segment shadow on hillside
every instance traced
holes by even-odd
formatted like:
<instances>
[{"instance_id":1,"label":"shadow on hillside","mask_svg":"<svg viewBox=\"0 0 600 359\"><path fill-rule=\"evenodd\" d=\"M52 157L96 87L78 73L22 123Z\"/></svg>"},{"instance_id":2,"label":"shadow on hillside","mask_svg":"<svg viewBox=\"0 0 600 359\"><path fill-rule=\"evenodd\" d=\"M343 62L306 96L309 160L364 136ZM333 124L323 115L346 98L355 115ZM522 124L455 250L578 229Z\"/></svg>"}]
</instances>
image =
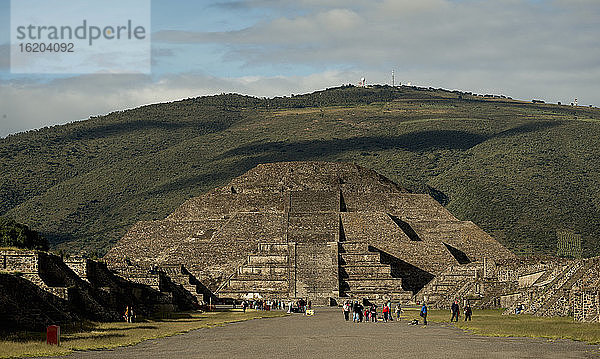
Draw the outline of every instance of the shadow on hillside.
<instances>
[{"instance_id":1,"label":"shadow on hillside","mask_svg":"<svg viewBox=\"0 0 600 359\"><path fill-rule=\"evenodd\" d=\"M529 122L519 126L500 132L490 137L491 138L497 138L508 137L521 134L538 131L555 127L561 124L559 121L536 121L534 122Z\"/></svg>"},{"instance_id":2,"label":"shadow on hillside","mask_svg":"<svg viewBox=\"0 0 600 359\"><path fill-rule=\"evenodd\" d=\"M416 152L421 152L435 150L467 150L489 139L497 137L505 137L537 131L557 126L561 123L554 121L537 121L531 123L527 123L505 131L489 136L465 131L451 130L433 130L413 132L393 137L378 137L372 136L343 139L319 140L291 142L256 142L230 150L216 159L221 159L236 156L259 156L264 158L263 162L270 162L288 160L306 160L335 155L351 150L368 151L377 151L395 149Z\"/></svg>"},{"instance_id":3,"label":"shadow on hillside","mask_svg":"<svg viewBox=\"0 0 600 359\"><path fill-rule=\"evenodd\" d=\"M416 132L394 137L359 137L347 139L340 139L288 142L256 142L235 148L215 158L216 161L236 157L241 158L232 163L219 165L219 171L213 171L208 174L198 175L192 175L183 178L179 178L150 190L146 193L152 196L174 191L200 187L203 191L225 184L233 178L241 175L259 164L287 161L323 160L350 150L369 151L375 151L391 149L398 149L416 152L438 149L453 149L466 150L493 137L505 137L539 130L559 125L559 123L548 121L533 123L528 123L491 136L486 136L463 131L455 131L445 130Z\"/></svg>"},{"instance_id":4,"label":"shadow on hillside","mask_svg":"<svg viewBox=\"0 0 600 359\"><path fill-rule=\"evenodd\" d=\"M357 150L361 151L397 149L416 152L438 149L457 149L466 150L486 140L486 136L465 131L447 130L432 130L415 132L393 137L376 137L372 136L343 139L319 140L291 142L282 142L254 143L234 149L223 154L220 158L224 158L236 156L249 156L259 154L276 154L287 153L294 154L297 160L333 155L350 150Z\"/></svg>"}]
</instances>

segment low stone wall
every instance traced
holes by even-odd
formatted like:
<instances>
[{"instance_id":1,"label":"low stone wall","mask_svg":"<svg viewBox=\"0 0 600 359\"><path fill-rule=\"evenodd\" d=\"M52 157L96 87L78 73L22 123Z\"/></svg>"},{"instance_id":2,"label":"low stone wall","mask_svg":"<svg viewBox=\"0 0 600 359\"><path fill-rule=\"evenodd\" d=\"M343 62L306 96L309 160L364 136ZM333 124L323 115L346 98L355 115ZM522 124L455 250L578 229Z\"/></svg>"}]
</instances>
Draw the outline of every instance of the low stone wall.
<instances>
[{"instance_id":1,"label":"low stone wall","mask_svg":"<svg viewBox=\"0 0 600 359\"><path fill-rule=\"evenodd\" d=\"M572 308L573 312L573 316L576 321L600 321L600 292L597 288L581 289L578 288L573 290L570 295Z\"/></svg>"},{"instance_id":2,"label":"low stone wall","mask_svg":"<svg viewBox=\"0 0 600 359\"><path fill-rule=\"evenodd\" d=\"M0 264L3 271L8 272L35 273L37 273L38 269L38 260L36 251L26 250L0 250Z\"/></svg>"},{"instance_id":3,"label":"low stone wall","mask_svg":"<svg viewBox=\"0 0 600 359\"><path fill-rule=\"evenodd\" d=\"M41 251L6 251L0 251L1 273L0 278L0 330L24 330L44 328L47 324L61 324L83 319L101 321L121 321L124 308L128 305L133 306L139 315L149 315L158 309L163 310L171 306L172 309L187 310L196 308L198 304L195 296L178 284L169 282L171 280L145 274L140 276L144 284L136 283L117 276L109 271L103 263L81 258L71 258L66 264L60 257ZM158 282L154 289L146 284L149 277ZM165 288L171 293L167 294L159 292Z\"/></svg>"}]
</instances>

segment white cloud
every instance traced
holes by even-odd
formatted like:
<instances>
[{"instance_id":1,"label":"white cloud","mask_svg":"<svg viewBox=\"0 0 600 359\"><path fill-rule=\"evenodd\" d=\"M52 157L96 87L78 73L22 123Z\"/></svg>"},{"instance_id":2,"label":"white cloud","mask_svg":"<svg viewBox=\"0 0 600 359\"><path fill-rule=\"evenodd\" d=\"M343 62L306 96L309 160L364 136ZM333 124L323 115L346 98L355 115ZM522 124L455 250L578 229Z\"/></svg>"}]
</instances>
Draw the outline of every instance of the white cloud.
<instances>
[{"instance_id":1,"label":"white cloud","mask_svg":"<svg viewBox=\"0 0 600 359\"><path fill-rule=\"evenodd\" d=\"M522 69L553 69L557 71L568 71L577 67L599 66L600 48L597 40L600 17L583 16L584 12L598 14L600 2L578 0L576 6L564 1L535 3L525 0L472 1L428 0L406 0L352 1L346 5L339 1L320 2L304 0L296 4L306 10L302 16L281 17L255 25L243 30L224 32L202 33L170 31L158 31L152 38L156 41L182 43L215 43L227 46L230 54L226 58L240 59L249 65L286 64L321 66L334 66L338 64L350 64L358 68L392 65L407 69L422 68L466 70L482 68L492 71L510 71ZM267 1L257 1L267 7Z\"/></svg>"},{"instance_id":2,"label":"white cloud","mask_svg":"<svg viewBox=\"0 0 600 359\"><path fill-rule=\"evenodd\" d=\"M89 75L57 80L48 83L26 82L15 81L0 83L0 136L21 131L88 118L90 116L152 103L170 101L197 96L217 94L225 92L234 92L258 96L273 96L295 94L312 91L355 81L361 75L350 72L329 71L302 77L268 77L252 76L237 78L217 78L204 75L191 74L169 75L154 81L149 76L139 75Z\"/></svg>"}]
</instances>

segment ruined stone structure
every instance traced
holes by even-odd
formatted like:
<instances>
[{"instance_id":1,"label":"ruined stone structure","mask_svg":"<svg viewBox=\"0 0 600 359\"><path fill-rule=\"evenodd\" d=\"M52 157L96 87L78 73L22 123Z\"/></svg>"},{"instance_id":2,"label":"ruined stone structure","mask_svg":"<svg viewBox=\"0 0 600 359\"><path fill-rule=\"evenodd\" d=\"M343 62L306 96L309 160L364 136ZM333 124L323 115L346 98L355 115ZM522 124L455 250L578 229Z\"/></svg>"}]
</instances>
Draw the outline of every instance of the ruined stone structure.
<instances>
[{"instance_id":1,"label":"ruined stone structure","mask_svg":"<svg viewBox=\"0 0 600 359\"><path fill-rule=\"evenodd\" d=\"M304 162L291 162L260 165L222 187L187 201L164 220L136 223L104 258L112 269L122 272L132 265L142 269L157 266L182 265L212 293L220 297L307 298L317 304L348 298L409 300L429 282L450 267L481 260L485 257L499 260L516 258L512 253L471 222L458 220L441 205L428 195L410 193L373 171L348 163Z\"/></svg>"},{"instance_id":2,"label":"ruined stone structure","mask_svg":"<svg viewBox=\"0 0 600 359\"><path fill-rule=\"evenodd\" d=\"M198 306L197 298L191 294L184 286L174 282L166 271L158 269L151 273L147 271L138 277L139 281L133 282L116 275L109 270L104 263L82 258L72 258L64 261L59 257L45 252L29 250L0 250L0 330L40 330L51 324L64 324L85 319L100 321L121 321L125 306L133 306L138 316L146 316L162 312L193 309Z\"/></svg>"},{"instance_id":3,"label":"ruined stone structure","mask_svg":"<svg viewBox=\"0 0 600 359\"><path fill-rule=\"evenodd\" d=\"M523 309L522 313L540 316L571 316L578 321L600 321L600 257L586 259L540 258L533 257L514 260L497 262L486 257L483 261L449 267L423 288L414 299L429 302L432 307L447 308L453 300L469 300L473 306L483 308L506 308L505 314L515 314L518 307Z\"/></svg>"}]
</instances>

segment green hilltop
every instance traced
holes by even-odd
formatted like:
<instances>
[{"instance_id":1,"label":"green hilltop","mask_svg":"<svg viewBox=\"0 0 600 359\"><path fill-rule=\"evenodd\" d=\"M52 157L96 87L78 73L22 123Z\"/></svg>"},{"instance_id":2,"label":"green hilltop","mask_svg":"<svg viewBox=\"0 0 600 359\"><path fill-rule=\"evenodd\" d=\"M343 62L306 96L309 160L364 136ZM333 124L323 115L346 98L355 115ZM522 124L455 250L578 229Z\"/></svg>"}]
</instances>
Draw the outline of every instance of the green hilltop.
<instances>
[{"instance_id":1,"label":"green hilltop","mask_svg":"<svg viewBox=\"0 0 600 359\"><path fill-rule=\"evenodd\" d=\"M162 219L187 199L225 183L260 163L301 160L317 160L353 162L375 170L414 192L430 193L460 219L473 221L517 253L556 254L556 230L572 230L582 234L585 256L600 255L600 110L595 108L564 106L518 101L429 88L376 86L369 88L343 86L303 95L265 99L233 94L202 97L146 106L71 123L9 136L0 140L0 214L26 224L49 240L53 248L74 252L84 251L102 254L121 237L132 224L140 220Z\"/></svg>"}]
</instances>

